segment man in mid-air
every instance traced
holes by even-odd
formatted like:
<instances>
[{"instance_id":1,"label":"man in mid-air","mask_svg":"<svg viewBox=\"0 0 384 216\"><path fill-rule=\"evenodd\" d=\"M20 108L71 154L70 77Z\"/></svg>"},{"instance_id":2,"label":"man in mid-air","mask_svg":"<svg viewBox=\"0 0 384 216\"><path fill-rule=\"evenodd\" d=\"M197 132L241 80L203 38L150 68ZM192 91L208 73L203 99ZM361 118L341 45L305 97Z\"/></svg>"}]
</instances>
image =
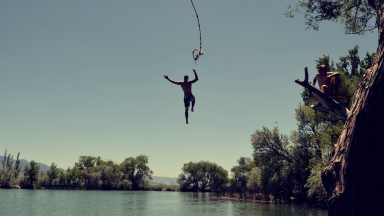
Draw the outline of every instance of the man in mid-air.
<instances>
[{"instance_id":1,"label":"man in mid-air","mask_svg":"<svg viewBox=\"0 0 384 216\"><path fill-rule=\"evenodd\" d=\"M184 81L174 81L167 77L169 76L165 75L164 74L165 79L169 80L170 82L181 86L183 90L184 94L184 100L185 112L186 124L188 124L188 112L190 104L190 102L192 102L192 106L191 111L194 112L195 98L193 94L192 93L192 84L199 80L195 69L192 69L195 75L195 79L191 80L190 81L188 75L185 75L184 77Z\"/></svg>"},{"instance_id":2,"label":"man in mid-air","mask_svg":"<svg viewBox=\"0 0 384 216\"><path fill-rule=\"evenodd\" d=\"M315 86L317 80L320 89L322 92L329 96L334 95L339 95L339 89L341 81L340 78L340 73L336 72L327 72L327 68L326 65L321 65L318 70L319 71L314 78L313 82L313 86Z\"/></svg>"}]
</instances>

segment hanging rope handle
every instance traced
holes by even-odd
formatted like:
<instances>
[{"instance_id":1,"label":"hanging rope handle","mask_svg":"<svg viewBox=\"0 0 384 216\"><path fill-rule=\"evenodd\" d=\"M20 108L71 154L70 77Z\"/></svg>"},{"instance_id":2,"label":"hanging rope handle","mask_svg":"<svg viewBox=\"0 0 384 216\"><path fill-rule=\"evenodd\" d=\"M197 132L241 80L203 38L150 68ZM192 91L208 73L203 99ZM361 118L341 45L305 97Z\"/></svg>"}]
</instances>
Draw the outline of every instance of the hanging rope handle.
<instances>
[{"instance_id":1,"label":"hanging rope handle","mask_svg":"<svg viewBox=\"0 0 384 216\"><path fill-rule=\"evenodd\" d=\"M200 27L199 17L196 10L195 6L192 0L191 1L191 2L195 12L197 18L199 30L200 36L200 49L197 48L193 50L192 55L193 53L193 57L195 61L199 59L199 55L200 56L204 54L204 51L201 50L202 44L201 28ZM195 51L197 51L196 55L195 52Z\"/></svg>"}]
</instances>

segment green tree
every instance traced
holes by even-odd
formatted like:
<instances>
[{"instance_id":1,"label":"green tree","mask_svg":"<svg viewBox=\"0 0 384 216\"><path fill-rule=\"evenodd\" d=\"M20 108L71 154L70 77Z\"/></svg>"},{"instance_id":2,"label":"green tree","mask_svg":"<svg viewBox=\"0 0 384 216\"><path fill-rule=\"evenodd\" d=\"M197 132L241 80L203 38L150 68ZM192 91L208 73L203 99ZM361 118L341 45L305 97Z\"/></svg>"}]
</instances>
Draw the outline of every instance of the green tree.
<instances>
[{"instance_id":1,"label":"green tree","mask_svg":"<svg viewBox=\"0 0 384 216\"><path fill-rule=\"evenodd\" d=\"M121 180L122 176L121 175L121 169L119 164L117 164L110 160L100 164L98 167L101 167L101 179L103 182L102 186L104 190L105 189L110 189L114 188L116 189L118 185Z\"/></svg>"},{"instance_id":2,"label":"green tree","mask_svg":"<svg viewBox=\"0 0 384 216\"><path fill-rule=\"evenodd\" d=\"M146 187L148 183L148 179L152 181L152 176L153 172L147 165L149 161L147 156L143 155L140 155L135 158L131 157L127 158L120 164L121 170L123 174L123 179L127 179L127 180L131 181L133 189L137 189L144 188Z\"/></svg>"},{"instance_id":3,"label":"green tree","mask_svg":"<svg viewBox=\"0 0 384 216\"><path fill-rule=\"evenodd\" d=\"M327 196L325 189L322 183L321 176L321 172L324 167L323 163L318 163L311 169L311 173L305 185L306 188L308 188L308 196L310 203L312 203L323 204L325 207Z\"/></svg>"},{"instance_id":4,"label":"green tree","mask_svg":"<svg viewBox=\"0 0 384 216\"><path fill-rule=\"evenodd\" d=\"M19 155L20 155L20 151L17 156L17 158L15 164L14 171L14 175L15 179L17 179L19 175L21 169Z\"/></svg>"},{"instance_id":5,"label":"green tree","mask_svg":"<svg viewBox=\"0 0 384 216\"><path fill-rule=\"evenodd\" d=\"M36 188L47 188L52 186L51 181L50 183L49 177L46 172L42 171L40 171L40 175L38 179L36 185L35 183Z\"/></svg>"},{"instance_id":6,"label":"green tree","mask_svg":"<svg viewBox=\"0 0 384 216\"><path fill-rule=\"evenodd\" d=\"M35 183L37 183L39 176L40 167L38 165L34 160L31 160L28 167L28 165L27 164L24 168L24 172L23 187L26 188L32 188L32 189L36 187Z\"/></svg>"},{"instance_id":7,"label":"green tree","mask_svg":"<svg viewBox=\"0 0 384 216\"><path fill-rule=\"evenodd\" d=\"M293 164L292 147L290 144L288 136L279 133L278 128L274 127L272 131L265 127L262 127L262 130L258 130L253 134L251 136L251 143L254 150L253 154L256 165L261 170L260 177L260 184L264 193L271 194L278 199L287 200L292 196L292 184L291 186L292 179L289 179L290 169L290 165Z\"/></svg>"},{"instance_id":8,"label":"green tree","mask_svg":"<svg viewBox=\"0 0 384 216\"><path fill-rule=\"evenodd\" d=\"M316 149L312 140L304 136L305 132L301 130L301 132L293 131L290 137L284 134L280 134L277 127L273 127L273 131L263 126L262 130L258 130L253 134L251 136L251 143L254 150L253 154L255 163L260 170L257 177L257 184L257 188L266 194L271 194L276 198L286 201L295 200L295 202L301 203L306 201L307 193L307 189L305 185L310 172L308 168L312 159L318 151Z\"/></svg>"},{"instance_id":9,"label":"green tree","mask_svg":"<svg viewBox=\"0 0 384 216\"><path fill-rule=\"evenodd\" d=\"M101 170L96 167L98 166L103 163L103 162L100 157L86 156L80 156L78 160L78 163L75 163L75 167L79 169L81 173L81 177L78 179L78 183L83 183L86 188L91 189L102 189Z\"/></svg>"},{"instance_id":10,"label":"green tree","mask_svg":"<svg viewBox=\"0 0 384 216\"><path fill-rule=\"evenodd\" d=\"M255 167L248 173L247 178L247 180L246 187L250 190L255 192L260 190L260 183L261 171L259 167Z\"/></svg>"},{"instance_id":11,"label":"green tree","mask_svg":"<svg viewBox=\"0 0 384 216\"><path fill-rule=\"evenodd\" d=\"M94 167L89 167L83 170L82 171L85 184L86 187L92 189L100 189L109 190L117 187L121 179L121 177L120 166L112 161L105 161L100 158L100 157L96 157L96 166Z\"/></svg>"},{"instance_id":12,"label":"green tree","mask_svg":"<svg viewBox=\"0 0 384 216\"><path fill-rule=\"evenodd\" d=\"M191 161L191 162L184 164L182 169L182 173L179 175L178 180L177 180L180 185L180 190L188 190L197 191L199 190L199 186L200 176L199 171L200 171L198 163L194 162Z\"/></svg>"},{"instance_id":13,"label":"green tree","mask_svg":"<svg viewBox=\"0 0 384 216\"><path fill-rule=\"evenodd\" d=\"M19 175L20 171L20 162L19 158L20 152L18 153L15 165L13 165L13 155L10 154L9 153L7 157L7 150L5 150L3 161L0 163L4 166L3 167L0 171L0 188L10 188L15 185L17 185L17 179Z\"/></svg>"},{"instance_id":14,"label":"green tree","mask_svg":"<svg viewBox=\"0 0 384 216\"><path fill-rule=\"evenodd\" d=\"M94 167L98 161L99 158L94 157L90 156L80 156L78 161L79 163L78 162L79 169L90 168Z\"/></svg>"},{"instance_id":15,"label":"green tree","mask_svg":"<svg viewBox=\"0 0 384 216\"><path fill-rule=\"evenodd\" d=\"M82 173L80 169L78 164L76 163L75 162L75 166L71 167L73 168L68 167L67 172L65 178L67 182L68 186L72 187L77 186L78 186L81 181L83 177L82 178Z\"/></svg>"},{"instance_id":16,"label":"green tree","mask_svg":"<svg viewBox=\"0 0 384 216\"><path fill-rule=\"evenodd\" d=\"M0 187L5 188L11 188L15 180L14 176L14 172L12 168L13 162L13 155L12 155L9 153L7 157L7 150L5 150L4 157L2 163L3 167L0 171Z\"/></svg>"},{"instance_id":17,"label":"green tree","mask_svg":"<svg viewBox=\"0 0 384 216\"><path fill-rule=\"evenodd\" d=\"M62 187L66 187L68 184L67 177L66 173L62 170L59 170L59 178L58 176L59 180L59 185Z\"/></svg>"},{"instance_id":18,"label":"green tree","mask_svg":"<svg viewBox=\"0 0 384 216\"><path fill-rule=\"evenodd\" d=\"M180 185L180 191L216 191L223 187L227 183L228 179L228 172L220 166L215 163L212 163L208 161L201 161L197 162L190 162L183 165L182 172L178 178L178 182Z\"/></svg>"},{"instance_id":19,"label":"green tree","mask_svg":"<svg viewBox=\"0 0 384 216\"><path fill-rule=\"evenodd\" d=\"M49 179L49 185L53 185L55 184L54 181L55 180L59 177L60 170L58 169L56 164L54 163L52 163L48 171L47 170L47 175Z\"/></svg>"},{"instance_id":20,"label":"green tree","mask_svg":"<svg viewBox=\"0 0 384 216\"><path fill-rule=\"evenodd\" d=\"M89 189L101 189L102 187L102 183L103 183L101 179L101 170L96 167L89 167L83 170L82 171L82 176L84 180L84 186Z\"/></svg>"},{"instance_id":21,"label":"green tree","mask_svg":"<svg viewBox=\"0 0 384 216\"><path fill-rule=\"evenodd\" d=\"M247 183L247 176L248 176L250 171L256 166L254 162L253 162L251 158L243 157L239 157L241 158L237 160L237 163L238 165L232 167L231 169L232 175L231 184L234 186L246 187Z\"/></svg>"}]
</instances>

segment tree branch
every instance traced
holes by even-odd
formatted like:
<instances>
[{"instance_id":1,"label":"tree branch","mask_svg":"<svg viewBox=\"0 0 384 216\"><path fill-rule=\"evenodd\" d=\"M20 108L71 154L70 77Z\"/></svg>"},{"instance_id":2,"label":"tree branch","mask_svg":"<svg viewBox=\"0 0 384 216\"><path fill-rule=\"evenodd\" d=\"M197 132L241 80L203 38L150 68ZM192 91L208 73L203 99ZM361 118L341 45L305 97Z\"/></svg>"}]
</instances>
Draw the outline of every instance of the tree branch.
<instances>
[{"instance_id":1,"label":"tree branch","mask_svg":"<svg viewBox=\"0 0 384 216\"><path fill-rule=\"evenodd\" d=\"M323 106L315 105L311 105L312 109L322 112L327 113L338 116L345 121L349 115L349 110L345 107L329 97L318 89L310 84L309 85L308 78L308 70L306 66L305 69L305 77L304 81L297 79L294 81L298 84L302 86L312 92L321 104Z\"/></svg>"}]
</instances>

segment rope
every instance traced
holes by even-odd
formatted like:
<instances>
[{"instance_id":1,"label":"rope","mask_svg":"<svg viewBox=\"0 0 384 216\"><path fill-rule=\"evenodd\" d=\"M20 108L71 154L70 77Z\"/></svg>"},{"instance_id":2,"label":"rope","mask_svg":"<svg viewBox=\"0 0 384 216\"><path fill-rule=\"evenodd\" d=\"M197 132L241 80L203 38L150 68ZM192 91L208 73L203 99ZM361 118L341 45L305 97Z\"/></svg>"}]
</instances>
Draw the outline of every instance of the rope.
<instances>
[{"instance_id":1,"label":"rope","mask_svg":"<svg viewBox=\"0 0 384 216\"><path fill-rule=\"evenodd\" d=\"M195 6L192 0L191 1L191 2L195 12L197 18L199 30L200 36L200 49L197 48L193 50L192 54L195 61L196 61L200 58L198 57L204 54L204 51L201 50L202 44L201 28L200 27L199 17L196 10ZM195 56L195 51L197 51L197 53Z\"/></svg>"}]
</instances>

